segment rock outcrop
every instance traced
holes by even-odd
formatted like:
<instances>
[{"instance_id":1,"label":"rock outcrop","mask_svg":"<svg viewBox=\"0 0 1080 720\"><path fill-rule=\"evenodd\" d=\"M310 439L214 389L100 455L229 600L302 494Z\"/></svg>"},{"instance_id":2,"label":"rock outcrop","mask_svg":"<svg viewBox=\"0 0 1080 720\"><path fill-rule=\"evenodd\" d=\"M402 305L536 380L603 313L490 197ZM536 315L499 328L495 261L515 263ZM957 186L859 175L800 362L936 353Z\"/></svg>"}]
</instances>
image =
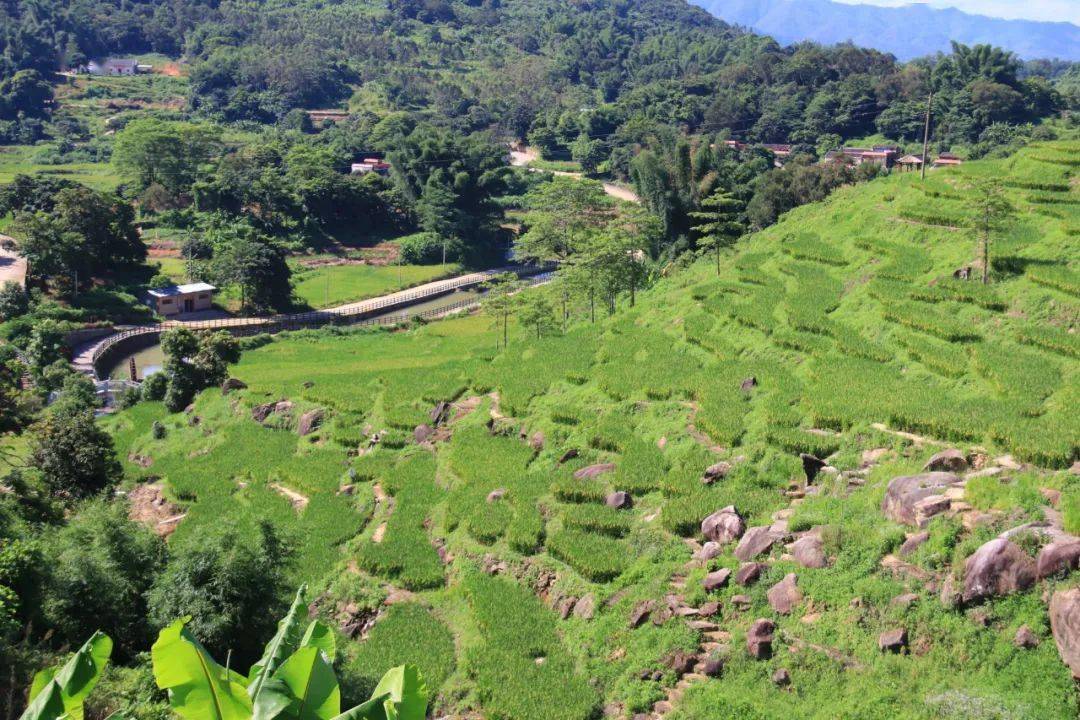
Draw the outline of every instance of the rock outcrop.
<instances>
[{"instance_id":1,"label":"rock outcrop","mask_svg":"<svg viewBox=\"0 0 1080 720\"><path fill-rule=\"evenodd\" d=\"M802 600L802 594L797 585L797 576L793 573L789 573L768 591L767 596L768 601L773 610L784 615L789 614Z\"/></svg>"},{"instance_id":2,"label":"rock outcrop","mask_svg":"<svg viewBox=\"0 0 1080 720\"><path fill-rule=\"evenodd\" d=\"M734 553L739 560L747 562L770 550L777 539L768 526L757 526L749 529L743 535Z\"/></svg>"},{"instance_id":3,"label":"rock outcrop","mask_svg":"<svg viewBox=\"0 0 1080 720\"><path fill-rule=\"evenodd\" d=\"M991 597L1002 596L1029 588L1035 581L1036 573L1035 563L1017 545L1003 538L996 538L983 545L965 561L963 590L960 599L965 603L972 603Z\"/></svg>"},{"instance_id":4,"label":"rock outcrop","mask_svg":"<svg viewBox=\"0 0 1080 720\"><path fill-rule=\"evenodd\" d=\"M1080 680L1080 586L1055 592L1050 601L1049 612L1052 633L1061 658L1070 669L1074 678Z\"/></svg>"},{"instance_id":5,"label":"rock outcrop","mask_svg":"<svg viewBox=\"0 0 1080 720\"><path fill-rule=\"evenodd\" d=\"M959 482L959 477L952 473L942 472L931 472L918 475L895 477L889 483L882 504L882 510L887 518L898 523L920 527L924 525L935 515L948 509L949 503L948 499L944 494L947 489Z\"/></svg>"},{"instance_id":6,"label":"rock outcrop","mask_svg":"<svg viewBox=\"0 0 1080 720\"><path fill-rule=\"evenodd\" d=\"M745 529L745 523L736 510L734 506L728 506L718 511L713 513L704 519L701 524L701 530L706 539L723 544L736 540L743 536Z\"/></svg>"}]
</instances>

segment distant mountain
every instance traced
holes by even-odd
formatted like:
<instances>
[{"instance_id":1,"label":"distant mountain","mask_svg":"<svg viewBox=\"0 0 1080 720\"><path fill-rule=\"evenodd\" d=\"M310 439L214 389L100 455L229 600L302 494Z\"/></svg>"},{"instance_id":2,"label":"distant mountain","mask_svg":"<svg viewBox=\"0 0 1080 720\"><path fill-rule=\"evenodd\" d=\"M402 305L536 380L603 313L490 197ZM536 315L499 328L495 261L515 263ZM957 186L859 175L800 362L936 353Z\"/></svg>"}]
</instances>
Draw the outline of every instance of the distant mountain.
<instances>
[{"instance_id":1,"label":"distant mountain","mask_svg":"<svg viewBox=\"0 0 1080 720\"><path fill-rule=\"evenodd\" d=\"M1008 20L969 14L953 9L936 9L922 3L896 7L845 4L828 0L689 0L720 18L772 36L785 45L805 39L830 44L851 40L858 45L893 53L902 60L950 50L950 39L966 44L990 43L1012 51L1023 59L1052 58L1080 61L1080 27L1068 22L1055 23L1021 20Z\"/></svg>"}]
</instances>

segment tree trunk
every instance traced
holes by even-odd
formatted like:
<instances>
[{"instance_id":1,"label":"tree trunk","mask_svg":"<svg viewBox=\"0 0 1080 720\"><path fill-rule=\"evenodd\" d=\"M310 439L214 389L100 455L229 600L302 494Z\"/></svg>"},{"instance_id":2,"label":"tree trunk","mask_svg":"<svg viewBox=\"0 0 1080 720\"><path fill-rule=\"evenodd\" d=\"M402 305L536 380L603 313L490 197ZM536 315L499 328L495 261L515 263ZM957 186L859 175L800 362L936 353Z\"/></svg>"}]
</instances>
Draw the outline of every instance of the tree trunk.
<instances>
[{"instance_id":1,"label":"tree trunk","mask_svg":"<svg viewBox=\"0 0 1080 720\"><path fill-rule=\"evenodd\" d=\"M590 308L590 321L595 324L595 293L594 289L590 288L589 294Z\"/></svg>"},{"instance_id":2,"label":"tree trunk","mask_svg":"<svg viewBox=\"0 0 1080 720\"><path fill-rule=\"evenodd\" d=\"M720 247L719 242L716 246L716 271L718 277L721 272L721 258Z\"/></svg>"}]
</instances>

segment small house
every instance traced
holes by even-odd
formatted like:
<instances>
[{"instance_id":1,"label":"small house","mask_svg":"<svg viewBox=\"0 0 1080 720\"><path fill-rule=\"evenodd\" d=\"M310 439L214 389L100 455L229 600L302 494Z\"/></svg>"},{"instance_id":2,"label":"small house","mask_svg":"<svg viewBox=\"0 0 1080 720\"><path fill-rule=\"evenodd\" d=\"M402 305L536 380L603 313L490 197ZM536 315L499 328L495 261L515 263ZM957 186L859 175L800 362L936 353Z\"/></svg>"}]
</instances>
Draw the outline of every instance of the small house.
<instances>
[{"instance_id":1,"label":"small house","mask_svg":"<svg viewBox=\"0 0 1080 720\"><path fill-rule=\"evenodd\" d=\"M207 283L200 282L182 285L176 285L148 290L147 304L161 316L169 317L203 311L212 310L213 295L218 289Z\"/></svg>"},{"instance_id":2,"label":"small house","mask_svg":"<svg viewBox=\"0 0 1080 720\"><path fill-rule=\"evenodd\" d=\"M351 175L364 175L373 172L382 175L388 174L391 166L380 158L376 157L365 157L362 161L351 163Z\"/></svg>"},{"instance_id":3,"label":"small house","mask_svg":"<svg viewBox=\"0 0 1080 720\"><path fill-rule=\"evenodd\" d=\"M855 165L870 164L877 165L885 169L891 168L895 162L900 149L890 146L876 146L871 148L844 147L841 152L844 157Z\"/></svg>"},{"instance_id":4,"label":"small house","mask_svg":"<svg viewBox=\"0 0 1080 720\"><path fill-rule=\"evenodd\" d=\"M920 170L923 164L921 156L910 154L900 158L895 162L901 171L913 171Z\"/></svg>"},{"instance_id":5,"label":"small house","mask_svg":"<svg viewBox=\"0 0 1080 720\"><path fill-rule=\"evenodd\" d=\"M933 166L938 167L958 166L963 164L963 160L957 156L951 153L941 153L938 158L934 161Z\"/></svg>"},{"instance_id":6,"label":"small house","mask_svg":"<svg viewBox=\"0 0 1080 720\"><path fill-rule=\"evenodd\" d=\"M138 61L134 59L114 58L109 58L101 62L95 61L90 61L83 69L87 74L101 76L128 76L135 75L139 70L139 66Z\"/></svg>"}]
</instances>

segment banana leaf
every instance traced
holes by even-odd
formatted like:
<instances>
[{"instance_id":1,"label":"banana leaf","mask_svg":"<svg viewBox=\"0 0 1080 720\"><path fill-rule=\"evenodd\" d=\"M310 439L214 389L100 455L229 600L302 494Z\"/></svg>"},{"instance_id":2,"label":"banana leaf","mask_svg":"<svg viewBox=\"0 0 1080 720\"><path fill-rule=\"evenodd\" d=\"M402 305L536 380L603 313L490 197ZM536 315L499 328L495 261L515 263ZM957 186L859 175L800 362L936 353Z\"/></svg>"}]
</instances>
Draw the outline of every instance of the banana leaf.
<instances>
[{"instance_id":1,"label":"banana leaf","mask_svg":"<svg viewBox=\"0 0 1080 720\"><path fill-rule=\"evenodd\" d=\"M45 684L32 699L25 711L20 715L20 720L60 720L65 717L66 711L59 684L52 680L48 680Z\"/></svg>"},{"instance_id":2,"label":"banana leaf","mask_svg":"<svg viewBox=\"0 0 1080 720\"><path fill-rule=\"evenodd\" d=\"M113 644L109 636L98 630L65 664L58 668L51 668L40 671L35 675L30 692L31 703L50 686L55 685L59 693L68 720L83 720L83 703L95 686L103 673L111 655Z\"/></svg>"},{"instance_id":3,"label":"banana leaf","mask_svg":"<svg viewBox=\"0 0 1080 720\"><path fill-rule=\"evenodd\" d=\"M295 598L286 615L278 624L277 631L265 647L262 658L250 668L248 691L250 697L254 700L258 698L263 685L296 649L300 647L301 633L301 610L304 605L303 597L307 587L302 585L297 592Z\"/></svg>"},{"instance_id":4,"label":"banana leaf","mask_svg":"<svg viewBox=\"0 0 1080 720\"><path fill-rule=\"evenodd\" d=\"M151 655L155 679L159 688L167 690L172 709L180 716L189 720L249 720L252 716L252 703L243 684L245 680L243 676L219 666L195 638L185 629L186 619L180 619L161 631L151 650Z\"/></svg>"},{"instance_id":5,"label":"banana leaf","mask_svg":"<svg viewBox=\"0 0 1080 720\"><path fill-rule=\"evenodd\" d=\"M412 665L403 665L391 669L385 673L373 692L373 697L385 694L389 696L384 703L387 720L425 720L428 701L428 692L418 668Z\"/></svg>"},{"instance_id":6,"label":"banana leaf","mask_svg":"<svg viewBox=\"0 0 1080 720\"><path fill-rule=\"evenodd\" d=\"M275 673L274 680L279 681L286 686L292 701L281 716L292 720L331 720L340 713L340 689L332 668L318 647L310 646L297 650Z\"/></svg>"},{"instance_id":7,"label":"banana leaf","mask_svg":"<svg viewBox=\"0 0 1080 720\"><path fill-rule=\"evenodd\" d=\"M385 710L385 703L389 701L389 694L385 693L380 695L376 695L364 703L344 712L331 720L388 720Z\"/></svg>"}]
</instances>

